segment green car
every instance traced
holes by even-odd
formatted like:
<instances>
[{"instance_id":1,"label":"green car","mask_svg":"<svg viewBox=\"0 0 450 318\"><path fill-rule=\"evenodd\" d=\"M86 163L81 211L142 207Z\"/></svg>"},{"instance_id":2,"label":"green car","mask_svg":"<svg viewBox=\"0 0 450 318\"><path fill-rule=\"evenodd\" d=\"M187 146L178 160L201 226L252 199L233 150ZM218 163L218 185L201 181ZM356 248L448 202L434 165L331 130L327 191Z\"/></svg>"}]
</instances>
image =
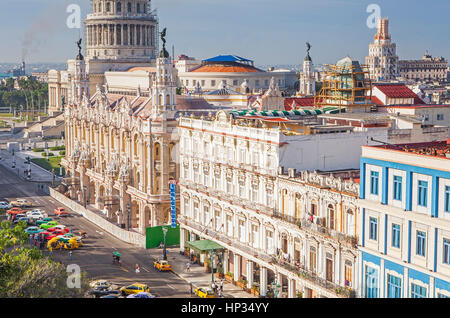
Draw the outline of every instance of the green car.
<instances>
[{"instance_id":1,"label":"green car","mask_svg":"<svg viewBox=\"0 0 450 318\"><path fill-rule=\"evenodd\" d=\"M40 229L41 228L46 230L55 226L59 224L58 223L57 221L49 221L48 223L44 223L40 225Z\"/></svg>"},{"instance_id":2,"label":"green car","mask_svg":"<svg viewBox=\"0 0 450 318\"><path fill-rule=\"evenodd\" d=\"M44 230L42 229L40 229L36 226L32 226L25 229L25 231L26 233L31 234L35 234L39 233Z\"/></svg>"},{"instance_id":3,"label":"green car","mask_svg":"<svg viewBox=\"0 0 450 318\"><path fill-rule=\"evenodd\" d=\"M44 218L40 220L38 220L34 223L38 226L42 225L43 224L47 223L51 221L53 221L53 219L51 218Z\"/></svg>"}]
</instances>

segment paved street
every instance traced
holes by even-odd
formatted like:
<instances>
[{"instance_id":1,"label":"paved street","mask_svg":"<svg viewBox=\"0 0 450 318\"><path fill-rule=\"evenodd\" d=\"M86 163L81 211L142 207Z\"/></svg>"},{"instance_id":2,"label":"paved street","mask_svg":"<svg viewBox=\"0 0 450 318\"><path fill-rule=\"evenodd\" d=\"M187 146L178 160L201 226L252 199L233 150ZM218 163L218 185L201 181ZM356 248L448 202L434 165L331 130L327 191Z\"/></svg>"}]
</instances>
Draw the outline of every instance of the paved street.
<instances>
[{"instance_id":1,"label":"paved street","mask_svg":"<svg viewBox=\"0 0 450 318\"><path fill-rule=\"evenodd\" d=\"M73 251L72 260L69 261L68 250L54 251L54 258L66 264L77 264L87 273L90 278L107 279L119 284L123 284L136 282L147 283L150 287L151 292L160 297L189 297L189 284L171 272L160 273L153 269L153 259L148 251L123 242L110 235L66 207L66 209L71 215L67 217L59 218L58 222L67 226L75 231L82 230L88 232L88 237L84 240L85 245L79 249ZM18 198L25 198L32 201L36 208L40 208L46 211L50 217L54 217L53 209L62 205L44 193L37 193L37 187L36 183L25 181L9 169L0 164L0 199L4 198L11 200ZM122 254L122 266L112 263L112 253L115 249ZM135 264L139 264L141 271L137 274L135 270Z\"/></svg>"}]
</instances>

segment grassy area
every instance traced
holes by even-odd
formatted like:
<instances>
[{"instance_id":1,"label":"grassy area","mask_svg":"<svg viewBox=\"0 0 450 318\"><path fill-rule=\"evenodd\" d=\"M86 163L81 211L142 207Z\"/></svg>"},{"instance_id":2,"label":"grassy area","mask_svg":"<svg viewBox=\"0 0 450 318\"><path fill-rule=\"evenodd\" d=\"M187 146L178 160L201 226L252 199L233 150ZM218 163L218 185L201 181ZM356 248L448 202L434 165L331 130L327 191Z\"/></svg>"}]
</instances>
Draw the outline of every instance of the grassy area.
<instances>
[{"instance_id":1,"label":"grassy area","mask_svg":"<svg viewBox=\"0 0 450 318\"><path fill-rule=\"evenodd\" d=\"M11 127L6 121L0 120L0 128L9 128Z\"/></svg>"},{"instance_id":2,"label":"grassy area","mask_svg":"<svg viewBox=\"0 0 450 318\"><path fill-rule=\"evenodd\" d=\"M10 118L14 117L14 114L12 113L0 113L0 118Z\"/></svg>"},{"instance_id":3,"label":"grassy area","mask_svg":"<svg viewBox=\"0 0 450 318\"><path fill-rule=\"evenodd\" d=\"M59 173L59 165L62 157L64 156L58 156L56 157L50 157L48 162L46 158L32 158L31 161L36 164L49 171L50 171L54 170L58 175ZM63 167L63 175L65 175L65 170Z\"/></svg>"}]
</instances>

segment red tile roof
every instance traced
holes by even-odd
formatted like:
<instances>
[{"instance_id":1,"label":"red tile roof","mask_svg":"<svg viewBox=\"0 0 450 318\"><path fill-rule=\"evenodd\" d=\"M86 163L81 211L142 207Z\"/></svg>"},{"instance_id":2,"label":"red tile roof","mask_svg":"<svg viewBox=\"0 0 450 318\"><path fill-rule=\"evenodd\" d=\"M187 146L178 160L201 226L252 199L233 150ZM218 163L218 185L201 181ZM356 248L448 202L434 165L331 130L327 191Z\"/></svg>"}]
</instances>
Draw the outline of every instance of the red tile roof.
<instances>
[{"instance_id":1,"label":"red tile roof","mask_svg":"<svg viewBox=\"0 0 450 318\"><path fill-rule=\"evenodd\" d=\"M284 106L285 110L289 111L292 110L292 105L294 101L297 108L302 107L310 106L314 106L314 97L302 97L298 98L285 98L284 101Z\"/></svg>"},{"instance_id":2,"label":"red tile roof","mask_svg":"<svg viewBox=\"0 0 450 318\"><path fill-rule=\"evenodd\" d=\"M372 96L371 99L372 103L379 105L384 105L384 103L379 99L375 96Z\"/></svg>"},{"instance_id":3,"label":"red tile roof","mask_svg":"<svg viewBox=\"0 0 450 318\"><path fill-rule=\"evenodd\" d=\"M417 94L416 94L410 89L405 85L401 84L374 84L374 87L378 88L378 89L388 97L391 98L418 98Z\"/></svg>"}]
</instances>

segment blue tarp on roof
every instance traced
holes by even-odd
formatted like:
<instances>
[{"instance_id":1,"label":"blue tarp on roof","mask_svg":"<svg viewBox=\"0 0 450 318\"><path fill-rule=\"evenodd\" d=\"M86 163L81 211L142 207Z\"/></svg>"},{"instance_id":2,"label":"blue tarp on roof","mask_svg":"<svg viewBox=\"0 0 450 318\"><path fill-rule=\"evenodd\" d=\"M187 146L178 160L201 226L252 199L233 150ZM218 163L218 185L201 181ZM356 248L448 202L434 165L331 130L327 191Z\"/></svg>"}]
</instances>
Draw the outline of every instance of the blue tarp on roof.
<instances>
[{"instance_id":1,"label":"blue tarp on roof","mask_svg":"<svg viewBox=\"0 0 450 318\"><path fill-rule=\"evenodd\" d=\"M208 59L202 60L205 62L254 62L251 60L247 59L234 55L221 55Z\"/></svg>"}]
</instances>

